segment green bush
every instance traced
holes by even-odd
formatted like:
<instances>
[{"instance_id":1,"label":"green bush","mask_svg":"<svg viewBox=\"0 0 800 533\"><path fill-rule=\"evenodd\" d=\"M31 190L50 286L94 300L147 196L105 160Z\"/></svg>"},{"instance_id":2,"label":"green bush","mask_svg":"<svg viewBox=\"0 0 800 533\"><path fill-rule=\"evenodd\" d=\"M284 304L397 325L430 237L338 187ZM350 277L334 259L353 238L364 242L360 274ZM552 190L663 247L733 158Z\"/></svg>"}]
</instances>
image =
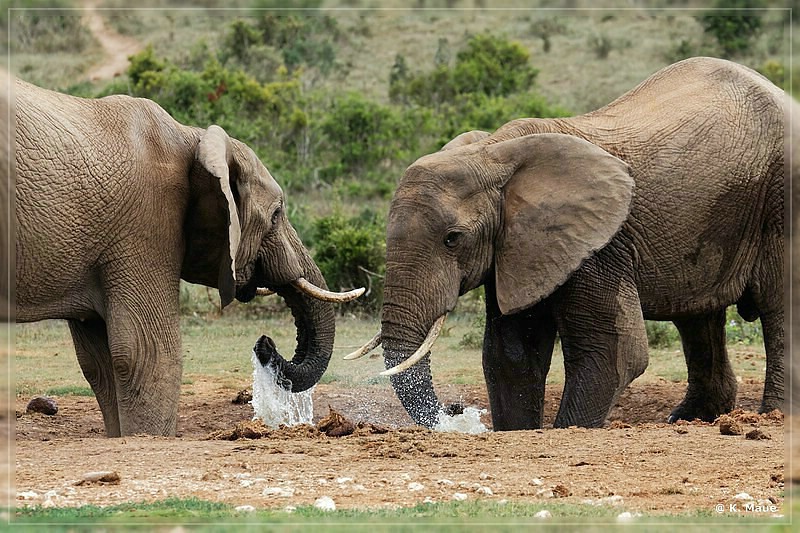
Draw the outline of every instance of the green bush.
<instances>
[{"instance_id":1,"label":"green bush","mask_svg":"<svg viewBox=\"0 0 800 533\"><path fill-rule=\"evenodd\" d=\"M453 68L440 60L431 72L413 74L409 73L403 57L397 56L390 78L389 94L391 101L399 103L412 103L423 106L437 107L461 95L478 93L488 96L505 96L529 89L533 84L538 71L529 64L530 54L521 44L488 34L478 34L470 38L463 49L457 52Z\"/></svg>"},{"instance_id":2,"label":"green bush","mask_svg":"<svg viewBox=\"0 0 800 533\"><path fill-rule=\"evenodd\" d=\"M699 21L704 29L705 33L714 37L721 48L723 57L731 57L746 52L750 46L751 40L760 32L762 14L757 11L747 10L743 8L756 8L763 7L763 2L759 0L716 0L713 6L715 9L710 11L699 17Z\"/></svg>"},{"instance_id":3,"label":"green bush","mask_svg":"<svg viewBox=\"0 0 800 533\"><path fill-rule=\"evenodd\" d=\"M358 217L348 217L338 212L315 221L313 237L310 241L315 260L330 287L334 290L348 290L362 286L368 289L367 293L353 303L365 312L376 313L382 304L383 278L385 271L385 220L369 210L365 210Z\"/></svg>"},{"instance_id":4,"label":"green bush","mask_svg":"<svg viewBox=\"0 0 800 533\"><path fill-rule=\"evenodd\" d=\"M680 344L680 337L676 327L671 322L657 321L652 321L646 320L645 325L649 348L666 349Z\"/></svg>"}]
</instances>

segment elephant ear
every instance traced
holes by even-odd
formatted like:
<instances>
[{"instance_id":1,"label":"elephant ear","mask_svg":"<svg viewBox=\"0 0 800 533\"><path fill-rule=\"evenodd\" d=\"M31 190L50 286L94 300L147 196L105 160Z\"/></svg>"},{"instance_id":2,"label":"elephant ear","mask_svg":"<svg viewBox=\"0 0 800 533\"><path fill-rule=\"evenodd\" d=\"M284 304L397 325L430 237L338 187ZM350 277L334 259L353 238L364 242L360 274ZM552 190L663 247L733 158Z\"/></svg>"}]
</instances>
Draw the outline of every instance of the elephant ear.
<instances>
[{"instance_id":1,"label":"elephant ear","mask_svg":"<svg viewBox=\"0 0 800 533\"><path fill-rule=\"evenodd\" d=\"M627 217L633 196L634 183L629 173L627 164L593 144L576 137L560 134L534 134L505 141L486 147L490 154L502 167L503 225L495 250L495 268L497 299L502 314L514 313L534 305L564 283L583 262L612 239Z\"/></svg>"},{"instance_id":2,"label":"elephant ear","mask_svg":"<svg viewBox=\"0 0 800 533\"><path fill-rule=\"evenodd\" d=\"M235 289L236 255L241 236L239 214L234 195L235 175L236 170L232 167L233 157L231 141L225 130L213 124L203 134L195 150L195 162L192 169L191 182L191 200L186 223L186 250L182 272L182 276L186 281L218 287L222 306L228 305L234 299Z\"/></svg>"},{"instance_id":3,"label":"elephant ear","mask_svg":"<svg viewBox=\"0 0 800 533\"><path fill-rule=\"evenodd\" d=\"M477 142L489 136L489 133L481 130L474 130L462 133L454 138L442 147L441 151L449 150Z\"/></svg>"}]
</instances>

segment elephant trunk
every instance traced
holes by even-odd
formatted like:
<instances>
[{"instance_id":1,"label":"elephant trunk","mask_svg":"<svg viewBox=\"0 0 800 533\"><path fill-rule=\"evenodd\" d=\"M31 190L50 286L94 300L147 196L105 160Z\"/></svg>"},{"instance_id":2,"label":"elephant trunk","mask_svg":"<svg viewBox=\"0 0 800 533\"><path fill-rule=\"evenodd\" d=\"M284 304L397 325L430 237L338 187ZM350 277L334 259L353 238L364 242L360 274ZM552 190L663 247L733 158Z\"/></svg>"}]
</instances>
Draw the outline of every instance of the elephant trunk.
<instances>
[{"instance_id":1,"label":"elephant trunk","mask_svg":"<svg viewBox=\"0 0 800 533\"><path fill-rule=\"evenodd\" d=\"M416 423L428 428L432 428L437 424L442 407L434 390L430 366L430 352L426 351L426 355L412 366L390 377L391 383L397 395L407 412ZM384 315L382 321L382 343L384 350L385 365L388 370L407 361L422 346L426 344L425 333L414 332L398 325L397 321L392 319L391 306L384 305Z\"/></svg>"},{"instance_id":2,"label":"elephant trunk","mask_svg":"<svg viewBox=\"0 0 800 533\"><path fill-rule=\"evenodd\" d=\"M390 377L391 383L404 408L416 423L427 428L432 428L437 424L442 407L434 391L430 366L430 359L428 356L410 368ZM384 356L387 369L397 365L406 360L409 354L385 350Z\"/></svg>"},{"instance_id":3,"label":"elephant trunk","mask_svg":"<svg viewBox=\"0 0 800 533\"><path fill-rule=\"evenodd\" d=\"M275 292L284 299L291 310L297 331L297 345L293 358L289 361L280 356L270 338L262 337L256 345L256 353L262 365L272 365L275 370L282 387L295 393L304 391L314 386L321 378L327 368L332 353L335 333L335 315L332 303L314 297L294 284L289 284L274 288ZM327 288L319 270L310 258L305 263L305 278L318 287Z\"/></svg>"}]
</instances>

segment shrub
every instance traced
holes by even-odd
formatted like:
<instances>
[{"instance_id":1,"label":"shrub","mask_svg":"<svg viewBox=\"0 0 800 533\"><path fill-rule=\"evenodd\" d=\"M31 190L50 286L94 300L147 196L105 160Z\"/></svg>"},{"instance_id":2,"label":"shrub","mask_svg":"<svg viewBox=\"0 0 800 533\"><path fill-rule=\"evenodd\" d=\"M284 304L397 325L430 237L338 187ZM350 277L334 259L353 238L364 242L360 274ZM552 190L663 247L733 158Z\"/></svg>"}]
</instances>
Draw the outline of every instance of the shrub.
<instances>
[{"instance_id":1,"label":"shrub","mask_svg":"<svg viewBox=\"0 0 800 533\"><path fill-rule=\"evenodd\" d=\"M316 262L329 285L334 290L348 290L362 286L368 289L366 294L358 299L353 304L367 312L377 312L382 302L383 284L383 277L385 270L385 221L367 209L356 217L348 217L339 212L315 221L311 244Z\"/></svg>"},{"instance_id":2,"label":"shrub","mask_svg":"<svg viewBox=\"0 0 800 533\"><path fill-rule=\"evenodd\" d=\"M763 7L763 2L759 0L716 0L714 4L715 9L704 14L699 19L705 33L714 37L721 48L723 56L730 57L746 52L753 37L757 35L761 27L761 15L758 11L744 10L744 8L756 8Z\"/></svg>"},{"instance_id":3,"label":"shrub","mask_svg":"<svg viewBox=\"0 0 800 533\"><path fill-rule=\"evenodd\" d=\"M392 101L402 103L412 103L423 106L437 107L461 95L478 93L488 96L505 96L528 89L533 85L538 70L529 65L529 53L521 44L487 34L478 34L470 38L463 49L457 52L454 66L450 67L445 61L439 61L433 70L427 73L409 74L403 57L397 56L390 78L389 96Z\"/></svg>"},{"instance_id":4,"label":"shrub","mask_svg":"<svg viewBox=\"0 0 800 533\"><path fill-rule=\"evenodd\" d=\"M677 329L671 322L655 321L646 320L645 325L649 348L659 348L661 349L668 348L680 343L680 337Z\"/></svg>"}]
</instances>

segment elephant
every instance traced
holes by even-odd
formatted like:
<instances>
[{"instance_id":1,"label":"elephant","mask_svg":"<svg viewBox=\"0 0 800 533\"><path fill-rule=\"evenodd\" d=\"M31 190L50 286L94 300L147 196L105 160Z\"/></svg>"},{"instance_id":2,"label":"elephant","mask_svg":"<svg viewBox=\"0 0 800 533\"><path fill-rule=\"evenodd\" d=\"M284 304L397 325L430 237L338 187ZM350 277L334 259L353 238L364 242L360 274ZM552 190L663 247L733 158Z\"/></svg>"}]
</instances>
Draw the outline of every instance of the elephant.
<instances>
[{"instance_id":1,"label":"elephant","mask_svg":"<svg viewBox=\"0 0 800 533\"><path fill-rule=\"evenodd\" d=\"M11 87L11 79L5 70L0 69L0 208L2 212L0 219L0 270L0 320L6 323L14 321L14 268L15 259L10 250L11 245L10 237L13 233L13 227L15 219L12 197L16 180L16 173L13 153L14 131L13 125L14 105L13 95L10 91Z\"/></svg>"},{"instance_id":2,"label":"elephant","mask_svg":"<svg viewBox=\"0 0 800 533\"><path fill-rule=\"evenodd\" d=\"M218 289L222 308L234 300L249 302L260 292L272 290L285 300L295 319L298 346L290 362L273 350L275 344L261 339L255 350L267 351L285 386L298 393L316 384L328 366L335 333L334 301L356 296L328 292L323 277L287 218L283 190L251 149L214 124L204 129L179 123L154 101L122 95L84 99L40 88L19 79L15 80L16 102L16 318L19 323L61 318L67 320L81 370L95 393L108 437L140 434L175 436L182 369L179 311L180 279Z\"/></svg>"},{"instance_id":3,"label":"elephant","mask_svg":"<svg viewBox=\"0 0 800 533\"><path fill-rule=\"evenodd\" d=\"M429 351L447 314L454 309L459 296L481 285L485 290L486 317L482 361L494 431L542 428L546 379L556 338L560 338L565 370L563 394L553 427L601 427L620 394L649 364L645 319L674 322L680 335L689 376L686 396L668 418L711 420L734 407L737 384L725 347L726 307L735 303L744 319L761 321L766 352L766 373L761 412L782 407L784 391L783 332L784 182L784 93L756 71L723 59L697 57L667 66L612 102L592 112L567 118L524 118L510 121L492 133L473 131L457 137L438 152L422 156L406 169L391 200L387 222L385 287L379 334L356 357L381 342L388 376L402 404L417 424L434 427L442 411L432 384Z\"/></svg>"}]
</instances>

